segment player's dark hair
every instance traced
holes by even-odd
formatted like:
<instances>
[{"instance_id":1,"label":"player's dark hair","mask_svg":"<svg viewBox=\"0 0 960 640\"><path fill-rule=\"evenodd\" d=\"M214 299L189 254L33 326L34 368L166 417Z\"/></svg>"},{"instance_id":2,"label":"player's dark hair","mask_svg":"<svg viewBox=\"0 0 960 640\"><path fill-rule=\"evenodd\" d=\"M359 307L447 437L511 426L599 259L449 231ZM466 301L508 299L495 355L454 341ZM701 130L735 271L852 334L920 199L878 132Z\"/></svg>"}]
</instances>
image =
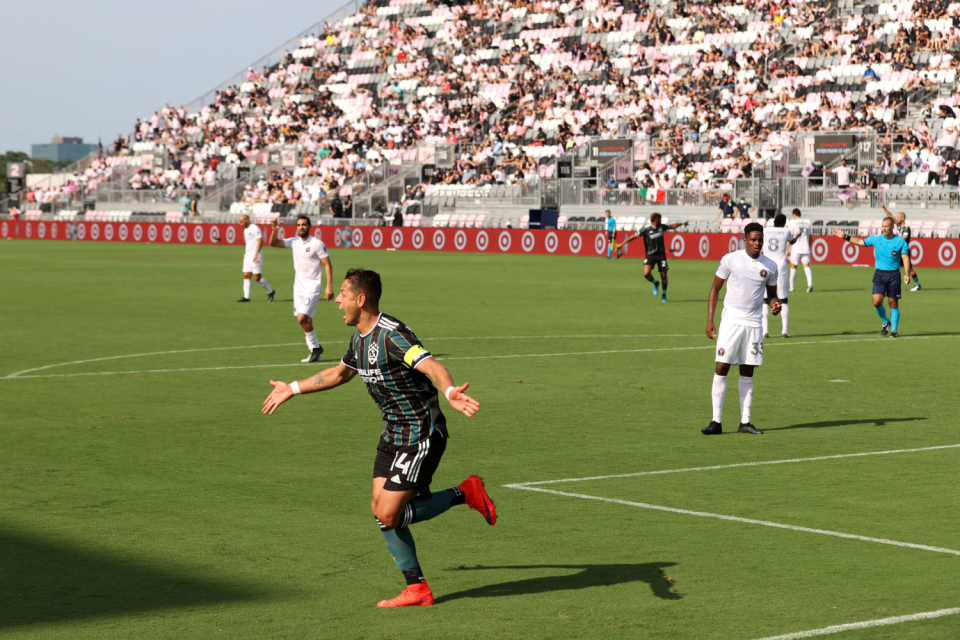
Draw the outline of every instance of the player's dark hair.
<instances>
[{"instance_id":1,"label":"player's dark hair","mask_svg":"<svg viewBox=\"0 0 960 640\"><path fill-rule=\"evenodd\" d=\"M801 212L799 208L794 208L792 211L792 215L799 217L801 216Z\"/></svg>"},{"instance_id":2,"label":"player's dark hair","mask_svg":"<svg viewBox=\"0 0 960 640\"><path fill-rule=\"evenodd\" d=\"M758 232L763 233L764 227L759 223L755 222L751 222L744 227L744 237L746 237L753 232Z\"/></svg>"},{"instance_id":3,"label":"player's dark hair","mask_svg":"<svg viewBox=\"0 0 960 640\"><path fill-rule=\"evenodd\" d=\"M346 273L345 279L349 282L350 288L356 292L362 293L366 296L367 300L375 306L378 306L382 291L382 285L380 275L376 272L359 268L354 269L349 269Z\"/></svg>"},{"instance_id":4,"label":"player's dark hair","mask_svg":"<svg viewBox=\"0 0 960 640\"><path fill-rule=\"evenodd\" d=\"M660 213L652 213L650 217L650 222L652 223L656 220L658 223L662 218L662 217Z\"/></svg>"},{"instance_id":5,"label":"player's dark hair","mask_svg":"<svg viewBox=\"0 0 960 640\"><path fill-rule=\"evenodd\" d=\"M302 219L306 220L308 225L312 225L311 220L308 216L304 214L300 214L296 219L297 223Z\"/></svg>"},{"instance_id":6,"label":"player's dark hair","mask_svg":"<svg viewBox=\"0 0 960 640\"><path fill-rule=\"evenodd\" d=\"M774 227L784 227L786 223L786 217L783 213L778 213L774 218Z\"/></svg>"}]
</instances>

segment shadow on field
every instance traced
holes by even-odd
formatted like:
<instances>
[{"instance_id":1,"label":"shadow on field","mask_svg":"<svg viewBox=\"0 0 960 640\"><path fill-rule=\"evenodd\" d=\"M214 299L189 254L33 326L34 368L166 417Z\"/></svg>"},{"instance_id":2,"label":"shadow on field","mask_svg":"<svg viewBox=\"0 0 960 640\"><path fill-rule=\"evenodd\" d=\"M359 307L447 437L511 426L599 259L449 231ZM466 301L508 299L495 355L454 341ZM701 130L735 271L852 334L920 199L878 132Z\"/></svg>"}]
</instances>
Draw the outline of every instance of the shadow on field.
<instances>
[{"instance_id":1,"label":"shadow on field","mask_svg":"<svg viewBox=\"0 0 960 640\"><path fill-rule=\"evenodd\" d=\"M541 570L548 569L579 570L579 573L539 577L498 583L436 597L437 603L466 598L501 597L583 589L587 588L609 586L634 582L646 582L656 597L669 600L679 600L682 596L671 591L672 586L666 573L659 570L677 565L672 562L639 564L579 565L542 565L486 566L466 567L467 571L486 570Z\"/></svg>"},{"instance_id":2,"label":"shadow on field","mask_svg":"<svg viewBox=\"0 0 960 640\"><path fill-rule=\"evenodd\" d=\"M875 426L883 426L889 423L918 421L929 419L925 417L912 417L910 418L886 418L851 420L841 420L806 423L788 426L768 428L763 430L770 431L809 428L820 428L844 426L849 426L865 424L872 424Z\"/></svg>"},{"instance_id":3,"label":"shadow on field","mask_svg":"<svg viewBox=\"0 0 960 640\"><path fill-rule=\"evenodd\" d=\"M180 573L43 540L31 535L0 530L0 600L5 613L0 616L0 629L35 624L113 616L168 608L209 606L232 601L250 600L266 595L252 589L197 579Z\"/></svg>"}]
</instances>

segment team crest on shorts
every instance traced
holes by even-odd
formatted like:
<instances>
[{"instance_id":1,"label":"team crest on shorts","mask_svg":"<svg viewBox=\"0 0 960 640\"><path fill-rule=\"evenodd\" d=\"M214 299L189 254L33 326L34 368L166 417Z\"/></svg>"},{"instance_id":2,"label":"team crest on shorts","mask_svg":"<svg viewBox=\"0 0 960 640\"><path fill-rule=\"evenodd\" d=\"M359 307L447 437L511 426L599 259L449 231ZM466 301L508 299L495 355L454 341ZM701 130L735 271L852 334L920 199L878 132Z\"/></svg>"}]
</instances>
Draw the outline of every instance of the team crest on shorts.
<instances>
[{"instance_id":1,"label":"team crest on shorts","mask_svg":"<svg viewBox=\"0 0 960 640\"><path fill-rule=\"evenodd\" d=\"M718 355L720 356L724 356L725 354L725 349L723 348L719 348L718 351Z\"/></svg>"},{"instance_id":2,"label":"team crest on shorts","mask_svg":"<svg viewBox=\"0 0 960 640\"><path fill-rule=\"evenodd\" d=\"M368 348L368 362L372 365L376 364L378 360L379 350L379 345L376 343L372 343Z\"/></svg>"},{"instance_id":3,"label":"team crest on shorts","mask_svg":"<svg viewBox=\"0 0 960 640\"><path fill-rule=\"evenodd\" d=\"M761 270L760 273L761 278L765 278L767 275L769 273L765 270Z\"/></svg>"}]
</instances>

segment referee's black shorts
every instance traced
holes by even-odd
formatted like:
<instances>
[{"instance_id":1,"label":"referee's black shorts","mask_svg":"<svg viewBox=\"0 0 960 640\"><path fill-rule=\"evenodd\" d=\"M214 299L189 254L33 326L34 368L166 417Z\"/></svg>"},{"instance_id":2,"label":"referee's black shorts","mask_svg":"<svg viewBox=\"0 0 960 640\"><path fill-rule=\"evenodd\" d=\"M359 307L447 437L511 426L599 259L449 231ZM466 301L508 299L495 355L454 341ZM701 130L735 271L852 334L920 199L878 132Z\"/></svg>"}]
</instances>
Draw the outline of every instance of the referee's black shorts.
<instances>
[{"instance_id":1,"label":"referee's black shorts","mask_svg":"<svg viewBox=\"0 0 960 640\"><path fill-rule=\"evenodd\" d=\"M901 275L900 271L876 270L873 279L873 295L883 295L890 299L901 299Z\"/></svg>"},{"instance_id":2,"label":"referee's black shorts","mask_svg":"<svg viewBox=\"0 0 960 640\"><path fill-rule=\"evenodd\" d=\"M428 491L434 474L445 451L447 436L445 425L437 425L432 435L418 444L410 446L394 445L381 440L378 446L373 475L374 478L387 478L383 488L390 491L400 491L415 490Z\"/></svg>"}]
</instances>

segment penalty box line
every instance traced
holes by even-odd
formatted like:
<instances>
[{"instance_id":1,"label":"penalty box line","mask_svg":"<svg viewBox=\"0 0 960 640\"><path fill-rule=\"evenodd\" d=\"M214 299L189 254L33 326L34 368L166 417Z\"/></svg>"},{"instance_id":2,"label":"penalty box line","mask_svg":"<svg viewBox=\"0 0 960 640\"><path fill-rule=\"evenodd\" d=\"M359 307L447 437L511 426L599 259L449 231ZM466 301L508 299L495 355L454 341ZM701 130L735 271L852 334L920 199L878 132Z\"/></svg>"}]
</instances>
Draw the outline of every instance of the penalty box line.
<instances>
[{"instance_id":1,"label":"penalty box line","mask_svg":"<svg viewBox=\"0 0 960 640\"><path fill-rule=\"evenodd\" d=\"M851 630L856 630L874 627L891 625L920 620L927 620L947 616L960 614L960 608L949 608L935 611L899 616L831 626L824 628L766 637L758 640L795 640L833 634Z\"/></svg>"}]
</instances>

